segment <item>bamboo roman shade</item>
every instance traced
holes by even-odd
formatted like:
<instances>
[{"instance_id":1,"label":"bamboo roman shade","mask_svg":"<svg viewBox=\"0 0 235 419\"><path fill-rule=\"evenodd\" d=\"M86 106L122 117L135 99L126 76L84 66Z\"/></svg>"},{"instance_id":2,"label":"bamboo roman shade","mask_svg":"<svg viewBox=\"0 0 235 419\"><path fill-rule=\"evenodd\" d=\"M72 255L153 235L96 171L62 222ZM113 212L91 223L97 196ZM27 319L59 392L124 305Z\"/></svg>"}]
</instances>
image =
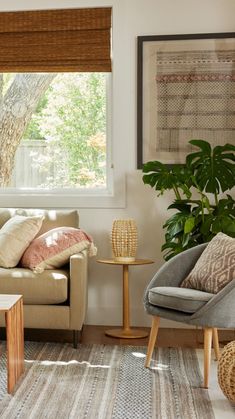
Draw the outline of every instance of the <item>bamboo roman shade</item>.
<instances>
[{"instance_id":1,"label":"bamboo roman shade","mask_svg":"<svg viewBox=\"0 0 235 419\"><path fill-rule=\"evenodd\" d=\"M44 72L87 71L107 72L111 71L111 48L110 43L111 35L111 8L86 8L82 9L71 9L28 11L10 12L0 12L0 72Z\"/></svg>"}]
</instances>

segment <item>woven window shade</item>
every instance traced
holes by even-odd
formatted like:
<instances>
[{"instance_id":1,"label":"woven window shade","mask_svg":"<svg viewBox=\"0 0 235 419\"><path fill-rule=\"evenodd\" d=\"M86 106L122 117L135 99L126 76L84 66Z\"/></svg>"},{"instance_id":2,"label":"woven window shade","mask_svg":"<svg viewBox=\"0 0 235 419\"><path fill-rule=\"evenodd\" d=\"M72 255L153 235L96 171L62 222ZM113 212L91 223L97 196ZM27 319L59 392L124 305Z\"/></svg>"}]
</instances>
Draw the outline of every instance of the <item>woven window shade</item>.
<instances>
[{"instance_id":1,"label":"woven window shade","mask_svg":"<svg viewBox=\"0 0 235 419\"><path fill-rule=\"evenodd\" d=\"M0 72L63 72L67 71L90 72L111 72L110 44L111 22L111 8L85 8L83 9L68 9L35 11L3 12L0 13Z\"/></svg>"}]
</instances>

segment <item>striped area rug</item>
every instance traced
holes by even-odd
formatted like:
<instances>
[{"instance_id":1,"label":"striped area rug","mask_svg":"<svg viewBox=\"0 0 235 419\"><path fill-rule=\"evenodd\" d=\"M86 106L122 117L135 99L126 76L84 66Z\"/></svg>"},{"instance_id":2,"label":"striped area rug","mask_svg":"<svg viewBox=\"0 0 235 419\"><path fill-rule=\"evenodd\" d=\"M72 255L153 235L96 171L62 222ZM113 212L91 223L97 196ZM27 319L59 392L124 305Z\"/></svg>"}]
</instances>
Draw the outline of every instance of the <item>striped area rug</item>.
<instances>
[{"instance_id":1,"label":"striped area rug","mask_svg":"<svg viewBox=\"0 0 235 419\"><path fill-rule=\"evenodd\" d=\"M208 392L200 387L202 380L195 351L190 349L161 348L156 351L154 358L158 357L158 363L153 363L151 370L144 369L144 360L146 348L142 347L99 345L79 345L77 350L72 348L70 344L39 343L25 342L26 372L17 387L13 396L6 395L6 376L5 353L0 357L0 419L38 419L42 418L57 419L192 419L214 419L211 403L208 396Z\"/></svg>"}]
</instances>

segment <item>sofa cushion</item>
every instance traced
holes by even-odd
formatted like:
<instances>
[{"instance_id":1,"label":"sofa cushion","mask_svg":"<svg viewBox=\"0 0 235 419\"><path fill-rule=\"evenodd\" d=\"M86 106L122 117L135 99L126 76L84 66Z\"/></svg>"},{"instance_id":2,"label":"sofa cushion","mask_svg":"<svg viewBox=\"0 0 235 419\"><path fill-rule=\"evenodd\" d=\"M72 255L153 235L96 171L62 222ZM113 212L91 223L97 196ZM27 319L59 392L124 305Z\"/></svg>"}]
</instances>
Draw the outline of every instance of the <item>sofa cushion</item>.
<instances>
[{"instance_id":1,"label":"sofa cushion","mask_svg":"<svg viewBox=\"0 0 235 419\"><path fill-rule=\"evenodd\" d=\"M213 297L214 297L214 294L204 292L196 290L189 289L176 287L155 287L149 290L149 302L153 305L171 309L188 313L194 313L199 309Z\"/></svg>"},{"instance_id":2,"label":"sofa cushion","mask_svg":"<svg viewBox=\"0 0 235 419\"><path fill-rule=\"evenodd\" d=\"M77 210L56 210L34 209L12 208L0 208L0 229L12 216L17 215L31 216L40 215L44 217L44 219L41 228L37 235L40 235L52 229L57 227L68 226L77 228L79 225L79 216Z\"/></svg>"},{"instance_id":3,"label":"sofa cushion","mask_svg":"<svg viewBox=\"0 0 235 419\"><path fill-rule=\"evenodd\" d=\"M0 267L11 268L16 266L25 250L29 245L36 235L40 229L43 221L43 216L36 216L28 217L17 215L9 219L3 226L0 230Z\"/></svg>"},{"instance_id":4,"label":"sofa cushion","mask_svg":"<svg viewBox=\"0 0 235 419\"><path fill-rule=\"evenodd\" d=\"M186 278L181 284L181 287L196 289L207 292L216 294L221 290L231 281L235 278L235 239L226 235L223 233L218 233L211 241L203 252L192 270Z\"/></svg>"},{"instance_id":5,"label":"sofa cushion","mask_svg":"<svg viewBox=\"0 0 235 419\"><path fill-rule=\"evenodd\" d=\"M68 297L68 272L65 270L48 270L41 274L34 274L31 270L17 267L17 268L8 269L0 268L0 294L19 294L23 295L24 304L36 304L40 305L47 304L56 304L65 302Z\"/></svg>"},{"instance_id":6,"label":"sofa cushion","mask_svg":"<svg viewBox=\"0 0 235 419\"><path fill-rule=\"evenodd\" d=\"M92 237L80 229L78 229L71 227L60 227L51 230L33 240L25 252L20 262L21 266L32 269L36 273L42 272L46 269L51 269L58 268L69 262L69 259L71 255L78 253L86 249L90 250L88 255L92 256L96 254L96 249L93 244Z\"/></svg>"}]
</instances>

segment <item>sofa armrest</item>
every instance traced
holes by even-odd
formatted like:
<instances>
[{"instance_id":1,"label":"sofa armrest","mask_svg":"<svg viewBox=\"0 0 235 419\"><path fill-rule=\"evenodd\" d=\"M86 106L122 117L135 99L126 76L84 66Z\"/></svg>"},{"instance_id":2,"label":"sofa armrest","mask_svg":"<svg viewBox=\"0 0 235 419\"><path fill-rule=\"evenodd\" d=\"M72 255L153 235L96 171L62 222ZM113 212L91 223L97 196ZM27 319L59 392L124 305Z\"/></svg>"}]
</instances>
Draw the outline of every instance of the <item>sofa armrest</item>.
<instances>
[{"instance_id":1,"label":"sofa armrest","mask_svg":"<svg viewBox=\"0 0 235 419\"><path fill-rule=\"evenodd\" d=\"M70 256L70 329L75 330L81 330L84 322L86 312L87 304L87 279L88 277L87 272L88 258L87 249L77 254Z\"/></svg>"}]
</instances>

